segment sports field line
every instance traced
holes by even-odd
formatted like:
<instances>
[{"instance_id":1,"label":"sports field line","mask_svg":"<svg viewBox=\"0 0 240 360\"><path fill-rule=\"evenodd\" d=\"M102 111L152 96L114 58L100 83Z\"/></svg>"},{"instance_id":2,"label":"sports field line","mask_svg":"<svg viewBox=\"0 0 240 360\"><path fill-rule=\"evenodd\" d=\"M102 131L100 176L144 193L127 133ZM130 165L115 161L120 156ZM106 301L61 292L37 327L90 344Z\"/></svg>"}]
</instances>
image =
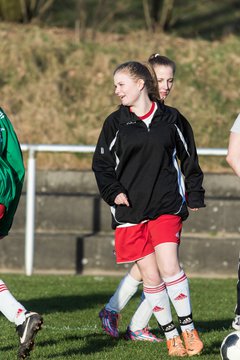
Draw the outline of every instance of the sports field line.
<instances>
[{"instance_id":1,"label":"sports field line","mask_svg":"<svg viewBox=\"0 0 240 360\"><path fill-rule=\"evenodd\" d=\"M44 328L48 330L56 331L56 332L73 331L94 331L99 330L99 326L96 325L92 326L78 327L80 326L72 327L68 326L58 327L48 325L44 325Z\"/></svg>"}]
</instances>

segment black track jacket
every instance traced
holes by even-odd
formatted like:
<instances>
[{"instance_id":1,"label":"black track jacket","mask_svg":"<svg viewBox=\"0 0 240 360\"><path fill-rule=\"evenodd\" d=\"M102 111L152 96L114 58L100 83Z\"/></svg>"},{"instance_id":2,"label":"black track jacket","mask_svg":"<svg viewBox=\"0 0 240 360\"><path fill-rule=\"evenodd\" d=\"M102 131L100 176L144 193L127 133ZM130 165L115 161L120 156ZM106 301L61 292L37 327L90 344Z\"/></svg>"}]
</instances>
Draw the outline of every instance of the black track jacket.
<instances>
[{"instance_id":1,"label":"black track jacket","mask_svg":"<svg viewBox=\"0 0 240 360\"><path fill-rule=\"evenodd\" d=\"M109 115L105 121L99 137L93 158L93 169L101 196L111 207L113 230L117 226L128 222L136 224L148 219L154 219L163 214L173 214L181 216L184 221L188 215L187 206L194 208L204 207L204 190L202 186L203 174L199 165L193 133L189 122L175 109L158 102L158 107L149 127L125 106L121 105L118 110ZM130 203L130 207L114 205L114 200L121 191L126 194Z\"/></svg>"}]
</instances>

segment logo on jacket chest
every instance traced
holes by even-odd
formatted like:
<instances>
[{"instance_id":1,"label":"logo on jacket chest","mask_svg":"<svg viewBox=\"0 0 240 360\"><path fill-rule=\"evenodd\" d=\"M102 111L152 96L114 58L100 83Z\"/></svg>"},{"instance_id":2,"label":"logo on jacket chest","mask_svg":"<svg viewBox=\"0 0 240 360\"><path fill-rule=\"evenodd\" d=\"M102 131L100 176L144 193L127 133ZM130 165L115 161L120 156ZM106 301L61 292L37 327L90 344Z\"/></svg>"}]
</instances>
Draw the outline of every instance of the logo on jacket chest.
<instances>
[{"instance_id":1,"label":"logo on jacket chest","mask_svg":"<svg viewBox=\"0 0 240 360\"><path fill-rule=\"evenodd\" d=\"M136 124L136 121L130 121L125 124L128 125Z\"/></svg>"}]
</instances>

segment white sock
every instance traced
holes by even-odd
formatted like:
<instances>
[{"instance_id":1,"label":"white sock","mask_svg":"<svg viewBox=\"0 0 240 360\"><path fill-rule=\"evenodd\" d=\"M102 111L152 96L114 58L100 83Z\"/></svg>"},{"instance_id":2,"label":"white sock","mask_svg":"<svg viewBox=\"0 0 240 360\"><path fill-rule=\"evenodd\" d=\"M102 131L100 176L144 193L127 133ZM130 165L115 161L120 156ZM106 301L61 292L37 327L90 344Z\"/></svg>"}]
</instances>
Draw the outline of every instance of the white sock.
<instances>
[{"instance_id":1,"label":"white sock","mask_svg":"<svg viewBox=\"0 0 240 360\"><path fill-rule=\"evenodd\" d=\"M25 318L24 314L26 310L23 305L18 302L13 296L10 292L5 284L1 279L0 282L0 310L5 317L11 322L16 323L14 324L19 325L24 322Z\"/></svg>"},{"instance_id":2,"label":"white sock","mask_svg":"<svg viewBox=\"0 0 240 360\"><path fill-rule=\"evenodd\" d=\"M169 298L167 293L166 288L164 283L153 287L144 285L144 293L146 298L150 305L153 310L153 313L164 332L167 339L169 339L179 335L178 332L173 323Z\"/></svg>"},{"instance_id":3,"label":"white sock","mask_svg":"<svg viewBox=\"0 0 240 360\"><path fill-rule=\"evenodd\" d=\"M135 293L137 292L139 284L143 283L136 280L129 274L127 274L121 281L117 289L113 295L110 299L108 303L105 307L108 310L115 311L119 313L125 306Z\"/></svg>"},{"instance_id":4,"label":"white sock","mask_svg":"<svg viewBox=\"0 0 240 360\"><path fill-rule=\"evenodd\" d=\"M141 330L147 327L149 322L152 315L153 314L152 309L145 297L143 292L142 297L142 299L138 307L133 316L129 325L130 330L134 332L136 331Z\"/></svg>"},{"instance_id":5,"label":"white sock","mask_svg":"<svg viewBox=\"0 0 240 360\"><path fill-rule=\"evenodd\" d=\"M192 319L192 313L190 297L189 285L187 277L183 270L182 270L176 275L168 278L164 278L164 279L169 297L177 313L182 331L194 329L194 325Z\"/></svg>"}]
</instances>

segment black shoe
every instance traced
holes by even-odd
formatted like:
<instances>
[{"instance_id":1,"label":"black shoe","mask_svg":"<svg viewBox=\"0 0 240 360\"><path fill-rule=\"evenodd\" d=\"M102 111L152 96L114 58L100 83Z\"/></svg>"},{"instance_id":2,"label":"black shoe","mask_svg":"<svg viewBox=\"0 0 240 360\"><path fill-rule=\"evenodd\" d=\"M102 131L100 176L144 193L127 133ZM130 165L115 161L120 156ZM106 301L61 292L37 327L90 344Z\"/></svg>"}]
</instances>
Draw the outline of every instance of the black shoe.
<instances>
[{"instance_id":1,"label":"black shoe","mask_svg":"<svg viewBox=\"0 0 240 360\"><path fill-rule=\"evenodd\" d=\"M240 315L236 315L235 318L232 323L232 326L235 330L240 331Z\"/></svg>"},{"instance_id":2,"label":"black shoe","mask_svg":"<svg viewBox=\"0 0 240 360\"><path fill-rule=\"evenodd\" d=\"M25 359L28 355L29 357L30 352L33 348L34 344L34 339L37 333L41 328L43 321L43 320L42 316L37 313L33 312L25 312L26 318L22 325L17 326L16 330L19 336L20 342L18 357L20 359Z\"/></svg>"}]
</instances>

